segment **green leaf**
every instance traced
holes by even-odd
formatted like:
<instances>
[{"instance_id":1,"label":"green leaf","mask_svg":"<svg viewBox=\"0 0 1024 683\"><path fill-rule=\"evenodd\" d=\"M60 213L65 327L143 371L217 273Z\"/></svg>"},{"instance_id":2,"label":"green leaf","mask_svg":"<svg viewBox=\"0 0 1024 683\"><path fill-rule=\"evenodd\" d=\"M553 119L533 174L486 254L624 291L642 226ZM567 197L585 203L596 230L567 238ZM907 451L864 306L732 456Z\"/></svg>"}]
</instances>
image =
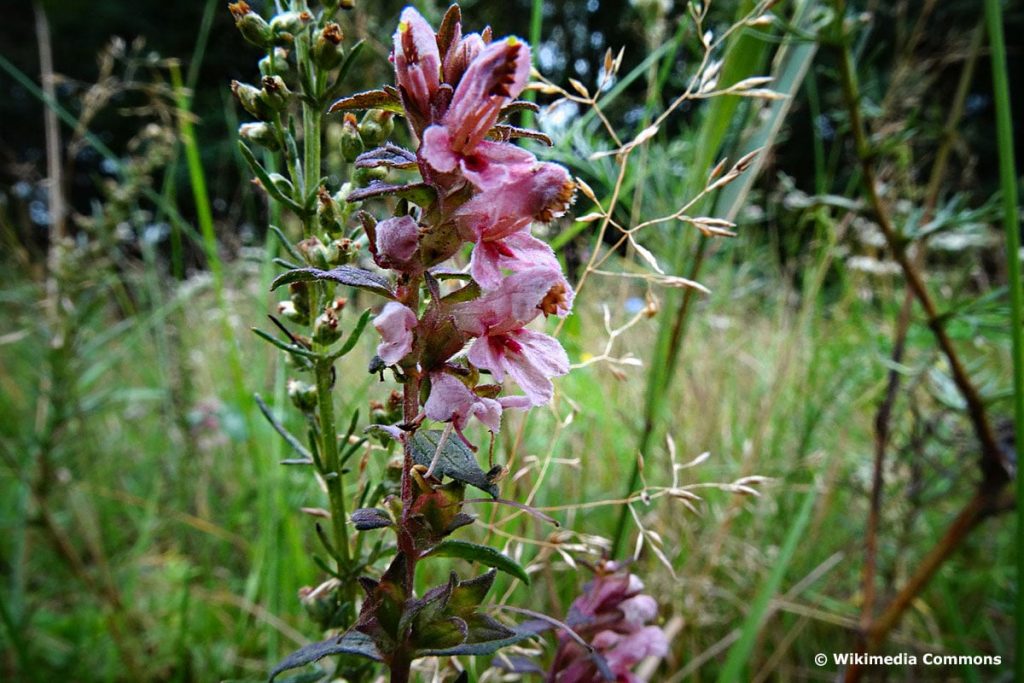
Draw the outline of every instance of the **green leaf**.
<instances>
[{"instance_id":1,"label":"green leaf","mask_svg":"<svg viewBox=\"0 0 1024 683\"><path fill-rule=\"evenodd\" d=\"M247 145L243 141L238 141L239 149L244 159L258 179L263 187L271 197L284 204L295 213L299 215L304 215L304 209L292 198L280 192L279 190L271 179L269 174L259 162Z\"/></svg>"},{"instance_id":2,"label":"green leaf","mask_svg":"<svg viewBox=\"0 0 1024 683\"><path fill-rule=\"evenodd\" d=\"M273 683L277 676L285 671L309 664L328 656L343 654L357 655L377 661L382 659L372 640L364 634L353 630L339 636L305 646L292 654L274 668L268 680Z\"/></svg>"},{"instance_id":3,"label":"green leaf","mask_svg":"<svg viewBox=\"0 0 1024 683\"><path fill-rule=\"evenodd\" d=\"M524 568L508 556L493 548L464 541L448 539L442 542L425 554L429 556L452 557L472 562L478 562L485 565L506 572L529 585L530 579Z\"/></svg>"},{"instance_id":4,"label":"green leaf","mask_svg":"<svg viewBox=\"0 0 1024 683\"><path fill-rule=\"evenodd\" d=\"M497 486L489 480L478 464L472 451L458 438L448 438L445 443L435 471L444 476L474 486L497 499L499 491ZM415 463L428 467L433 460L442 434L441 430L418 430L410 442Z\"/></svg>"},{"instance_id":5,"label":"green leaf","mask_svg":"<svg viewBox=\"0 0 1024 683\"><path fill-rule=\"evenodd\" d=\"M326 271L310 267L297 269L286 272L276 278L271 285L271 291L287 284L317 280L329 280L337 283L370 291L389 298L394 298L390 282L383 276L358 268L350 266L340 266L331 270Z\"/></svg>"},{"instance_id":6,"label":"green leaf","mask_svg":"<svg viewBox=\"0 0 1024 683\"><path fill-rule=\"evenodd\" d=\"M536 635L533 631L518 626L511 629L512 635L501 638L488 640L469 640L453 647L437 649L427 649L417 650L416 657L438 656L438 657L463 655L478 656L490 655L500 649L520 642Z\"/></svg>"}]
</instances>

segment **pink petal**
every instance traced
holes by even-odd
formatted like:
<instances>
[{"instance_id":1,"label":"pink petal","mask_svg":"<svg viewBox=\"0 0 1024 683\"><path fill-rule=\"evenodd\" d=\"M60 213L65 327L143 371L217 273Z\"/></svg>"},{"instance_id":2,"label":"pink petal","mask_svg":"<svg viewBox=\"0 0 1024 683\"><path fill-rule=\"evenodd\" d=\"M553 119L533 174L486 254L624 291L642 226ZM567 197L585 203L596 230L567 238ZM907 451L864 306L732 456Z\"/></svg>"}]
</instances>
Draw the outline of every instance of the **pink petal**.
<instances>
[{"instance_id":1,"label":"pink petal","mask_svg":"<svg viewBox=\"0 0 1024 683\"><path fill-rule=\"evenodd\" d=\"M506 353L504 360L508 374L517 382L534 405L543 405L550 401L553 394L553 387L550 378L567 374L569 370L569 361L566 353L557 340L545 334L523 329L512 335L514 339L523 349L516 353Z\"/></svg>"},{"instance_id":2,"label":"pink petal","mask_svg":"<svg viewBox=\"0 0 1024 683\"><path fill-rule=\"evenodd\" d=\"M419 149L420 156L433 168L442 173L451 173L456 169L459 163L459 157L452 151L450 137L447 130L443 126L435 125L429 127L424 131L422 143Z\"/></svg>"},{"instance_id":3,"label":"pink petal","mask_svg":"<svg viewBox=\"0 0 1024 683\"><path fill-rule=\"evenodd\" d=\"M415 313L407 307L397 302L388 302L374 319L373 324L382 337L382 341L377 348L377 355L388 365L396 364L412 350L414 337L412 330L417 326L417 318Z\"/></svg>"},{"instance_id":4,"label":"pink petal","mask_svg":"<svg viewBox=\"0 0 1024 683\"><path fill-rule=\"evenodd\" d=\"M640 628L647 622L652 621L657 616L658 610L657 602L650 595L640 594L621 602L618 608L622 611L624 619L629 625L635 628Z\"/></svg>"},{"instance_id":5,"label":"pink petal","mask_svg":"<svg viewBox=\"0 0 1024 683\"><path fill-rule=\"evenodd\" d=\"M501 109L506 103L519 95L526 86L530 67L530 51L528 46L517 38L511 37L504 40L493 42L475 57L461 79L444 120L453 137L453 148L457 151L471 152L496 122Z\"/></svg>"},{"instance_id":6,"label":"pink petal","mask_svg":"<svg viewBox=\"0 0 1024 683\"><path fill-rule=\"evenodd\" d=\"M462 148L461 168L463 175L481 190L491 190L515 183L529 173L529 169L536 165L537 161L533 154L510 143L481 140L474 144L472 148ZM452 148L456 149L457 132L451 130Z\"/></svg>"}]
</instances>

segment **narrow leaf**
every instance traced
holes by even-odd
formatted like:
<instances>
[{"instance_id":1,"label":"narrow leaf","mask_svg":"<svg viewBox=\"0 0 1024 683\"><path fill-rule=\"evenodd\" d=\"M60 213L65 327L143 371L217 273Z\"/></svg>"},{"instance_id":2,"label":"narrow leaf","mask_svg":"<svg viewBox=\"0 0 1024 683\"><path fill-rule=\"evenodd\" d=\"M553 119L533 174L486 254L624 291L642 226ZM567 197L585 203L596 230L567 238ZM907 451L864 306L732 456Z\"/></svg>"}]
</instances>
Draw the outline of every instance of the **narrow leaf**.
<instances>
[{"instance_id":1,"label":"narrow leaf","mask_svg":"<svg viewBox=\"0 0 1024 683\"><path fill-rule=\"evenodd\" d=\"M431 556L452 557L472 562L478 562L487 566L498 569L518 578L526 584L530 584L530 579L524 568L508 556L493 548L481 545L463 541L449 539L442 542L425 554Z\"/></svg>"},{"instance_id":2,"label":"narrow leaf","mask_svg":"<svg viewBox=\"0 0 1024 683\"><path fill-rule=\"evenodd\" d=\"M350 266L340 266L331 270L326 271L310 267L297 269L284 273L276 278L271 285L271 291L283 285L299 282L319 280L329 280L337 283L370 291L389 298L394 298L388 279L380 275L358 268Z\"/></svg>"},{"instance_id":3,"label":"narrow leaf","mask_svg":"<svg viewBox=\"0 0 1024 683\"><path fill-rule=\"evenodd\" d=\"M285 671L309 664L328 656L346 654L362 656L378 662L382 659L371 639L362 633L353 630L347 632L341 636L308 645L293 653L275 667L268 680L273 683L277 676Z\"/></svg>"}]
</instances>

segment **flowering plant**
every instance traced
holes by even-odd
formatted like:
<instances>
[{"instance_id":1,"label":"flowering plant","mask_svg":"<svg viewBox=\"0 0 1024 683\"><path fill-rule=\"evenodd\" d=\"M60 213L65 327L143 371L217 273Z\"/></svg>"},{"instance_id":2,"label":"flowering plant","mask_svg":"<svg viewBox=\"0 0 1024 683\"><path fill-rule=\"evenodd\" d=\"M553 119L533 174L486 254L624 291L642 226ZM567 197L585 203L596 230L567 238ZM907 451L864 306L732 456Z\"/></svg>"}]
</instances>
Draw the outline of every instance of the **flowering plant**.
<instances>
[{"instance_id":1,"label":"flowering plant","mask_svg":"<svg viewBox=\"0 0 1024 683\"><path fill-rule=\"evenodd\" d=\"M292 381L291 399L308 417L312 439L307 449L263 405L265 414L302 457L292 463L314 466L329 496L332 534L317 530L335 565L321 564L333 577L317 589L305 589L301 597L333 637L297 651L278 666L271 677L330 655L343 655L339 669L352 680L368 673L351 655L385 664L393 681L408 681L413 660L429 656L486 655L537 634L529 625L507 625L489 615L482 603L499 569L527 582L529 576L514 560L493 549L449 537L474 519L464 511L466 486L478 487L497 499L502 467L481 470L466 428L475 420L493 435L500 430L503 411L545 405L553 397L553 379L569 372L569 360L558 340L530 326L539 319L569 315L575 294L551 248L531 234L531 225L561 217L573 202L576 184L564 166L542 161L512 141L519 136L547 140L543 134L511 125L511 116L536 106L518 99L530 75L530 47L517 37L495 38L491 30L464 34L458 5L450 7L436 33L415 9L405 8L392 41L396 85L338 98L358 44L345 52L341 28L332 19L340 4L328 2L315 14L302 1L267 22L242 1L230 6L243 36L266 50L261 86L232 84L239 101L260 121L242 126L242 152L268 196L300 217L305 238L294 246L280 229L272 228L298 264L280 260L288 269L272 283L291 292L278 311L290 323L312 327L307 338L274 317L287 340L259 333L288 354L296 367L315 376L315 384ZM387 405L377 404L366 435L400 447L397 487L378 486L349 517L358 534L394 533L394 545L378 541L365 556L363 539L353 540L346 527L344 464L366 440L356 435L357 414L339 446L332 391L337 360L352 351L369 318L380 337L369 371L392 376L400 386ZM343 114L341 146L351 178L333 193L321 175L322 118L328 112ZM416 566L435 557L455 557L491 566L490 572L468 579L452 572L448 581L416 596ZM338 287L367 291L385 300L375 315L365 312L345 339L339 322L347 301L336 297ZM288 176L272 173L256 157L252 143L283 154ZM395 115L406 120L412 149L389 142ZM302 155L288 105L297 100L302 106ZM613 672L591 645L582 646L603 675ZM378 579L362 575L393 550ZM386 206L389 215L379 220L368 208ZM469 249L468 268L458 268L459 258ZM390 182L401 175L418 175L412 182Z\"/></svg>"}]
</instances>

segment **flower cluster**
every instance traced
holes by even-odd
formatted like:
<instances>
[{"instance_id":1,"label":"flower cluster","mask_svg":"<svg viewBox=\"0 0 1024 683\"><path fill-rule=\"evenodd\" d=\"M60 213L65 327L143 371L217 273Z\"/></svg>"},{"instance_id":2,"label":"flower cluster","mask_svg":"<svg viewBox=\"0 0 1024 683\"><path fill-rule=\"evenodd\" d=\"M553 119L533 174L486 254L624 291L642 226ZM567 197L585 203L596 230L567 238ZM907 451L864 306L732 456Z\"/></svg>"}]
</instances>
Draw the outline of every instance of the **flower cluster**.
<instances>
[{"instance_id":1,"label":"flower cluster","mask_svg":"<svg viewBox=\"0 0 1024 683\"><path fill-rule=\"evenodd\" d=\"M658 606L654 598L641 592L645 586L638 577L625 571L616 563L606 562L599 570L598 576L585 587L584 593L573 602L566 620L569 625L590 644L596 653L602 656L607 667L619 683L639 683L643 680L631 671L633 667L647 657L664 657L668 650L667 636L660 627L646 624L657 617ZM553 683L587 683L598 680L603 680L594 657L577 642L563 633L548 679Z\"/></svg>"},{"instance_id":2,"label":"flower cluster","mask_svg":"<svg viewBox=\"0 0 1024 683\"><path fill-rule=\"evenodd\" d=\"M443 264L466 243L473 243L469 272L474 283L462 290L467 296L435 298L421 316L409 300L389 302L373 322L382 339L377 352L383 362L426 374L432 386L422 416L451 424L460 435L472 416L493 432L499 431L502 409L541 405L551 400L552 378L568 373L568 358L558 341L527 326L540 315L565 317L571 310L573 293L551 248L530 233L534 221L547 222L563 214L572 202L575 186L566 168L540 160L508 140L518 129L499 123L503 113L525 88L530 70L530 48L515 36L495 41L488 31L463 35L460 20L447 21L437 34L414 8L406 8L394 37L393 56L401 105L417 145L414 159L426 186L433 190L433 200L417 215L403 215L380 222L374 229L371 249L378 266L399 272L400 283L423 275L428 281L445 273ZM497 383L510 376L522 389L525 395L497 398L501 386L478 384L479 370L487 370ZM462 364L452 359L468 342L472 342ZM452 351L444 358L435 353L438 347ZM428 347L432 353L416 353Z\"/></svg>"}]
</instances>

